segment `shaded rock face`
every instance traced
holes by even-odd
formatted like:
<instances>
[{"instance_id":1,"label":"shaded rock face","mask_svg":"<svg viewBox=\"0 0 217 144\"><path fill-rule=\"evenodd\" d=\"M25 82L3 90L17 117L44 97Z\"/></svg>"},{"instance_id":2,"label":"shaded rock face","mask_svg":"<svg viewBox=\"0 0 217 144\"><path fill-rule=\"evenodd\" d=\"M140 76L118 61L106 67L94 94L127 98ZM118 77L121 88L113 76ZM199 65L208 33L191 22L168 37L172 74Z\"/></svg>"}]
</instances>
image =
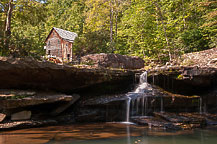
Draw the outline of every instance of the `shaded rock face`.
<instances>
[{"instance_id":1,"label":"shaded rock face","mask_svg":"<svg viewBox=\"0 0 217 144\"><path fill-rule=\"evenodd\" d=\"M0 114L0 123L5 119L6 115L1 113Z\"/></svg>"},{"instance_id":2,"label":"shaded rock face","mask_svg":"<svg viewBox=\"0 0 217 144\"><path fill-rule=\"evenodd\" d=\"M31 118L31 113L32 115L31 111L20 111L22 112L15 113L11 115L11 120L15 120L13 121L18 120L27 120Z\"/></svg>"},{"instance_id":3,"label":"shaded rock face","mask_svg":"<svg viewBox=\"0 0 217 144\"><path fill-rule=\"evenodd\" d=\"M144 95L140 94L132 96L130 104L130 117L134 117L148 115L152 115L154 111L160 112L161 110L169 112L199 112L199 96L187 96L162 93L155 91L154 90L154 94L150 93ZM127 107L127 103L129 94L122 94L118 95L105 95L100 97L85 99L81 100L76 106L76 118L77 122L94 122L98 121L102 122L121 121L126 121Z\"/></svg>"},{"instance_id":4,"label":"shaded rock face","mask_svg":"<svg viewBox=\"0 0 217 144\"><path fill-rule=\"evenodd\" d=\"M163 67L161 68L155 69L150 71L149 74L148 79L149 83L160 86L160 87L164 89L172 92L181 94L190 95L205 93L207 92L214 87L217 83L217 70L216 68L202 67L203 68L195 67Z\"/></svg>"},{"instance_id":5,"label":"shaded rock face","mask_svg":"<svg viewBox=\"0 0 217 144\"><path fill-rule=\"evenodd\" d=\"M186 95L197 95L201 97L201 102L200 102L202 106L201 110L204 112L209 112L216 113L217 107L217 91L216 87L217 83L217 70L216 68L206 67L161 67L163 68L159 68L149 71L148 82L154 85L156 85L164 89L173 93L176 93Z\"/></svg>"},{"instance_id":6,"label":"shaded rock face","mask_svg":"<svg viewBox=\"0 0 217 144\"><path fill-rule=\"evenodd\" d=\"M107 83L113 82L112 83L118 82L125 83L132 83L134 76L134 72L131 71L99 69L87 69L85 68L81 69L66 65L58 65L53 63L37 61L33 59L29 58L17 59L2 57L0 57L0 88L5 89L30 89L49 90L60 91L65 93L69 91L73 92L74 90L86 88L96 84Z\"/></svg>"},{"instance_id":7,"label":"shaded rock face","mask_svg":"<svg viewBox=\"0 0 217 144\"><path fill-rule=\"evenodd\" d=\"M132 57L123 55L115 54L106 54L103 53L99 54L92 54L85 56L81 58L81 63L85 64L94 65L98 67L104 67L115 68L132 69L140 69L144 67L144 62L141 58L137 57Z\"/></svg>"}]
</instances>

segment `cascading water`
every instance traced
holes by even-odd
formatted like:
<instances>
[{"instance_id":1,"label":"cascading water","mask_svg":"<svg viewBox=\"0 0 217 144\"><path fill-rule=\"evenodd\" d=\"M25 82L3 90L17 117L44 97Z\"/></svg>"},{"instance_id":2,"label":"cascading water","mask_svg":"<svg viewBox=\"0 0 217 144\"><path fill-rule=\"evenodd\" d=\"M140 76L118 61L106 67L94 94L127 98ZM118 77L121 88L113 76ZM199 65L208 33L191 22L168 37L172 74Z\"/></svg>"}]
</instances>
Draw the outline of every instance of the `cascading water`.
<instances>
[{"instance_id":1,"label":"cascading water","mask_svg":"<svg viewBox=\"0 0 217 144\"><path fill-rule=\"evenodd\" d=\"M143 97L145 98L145 115L147 115L148 103L148 97ZM142 115L143 117L144 115L144 114Z\"/></svg>"},{"instance_id":2,"label":"cascading water","mask_svg":"<svg viewBox=\"0 0 217 144\"><path fill-rule=\"evenodd\" d=\"M161 97L161 108L160 112L163 113L164 112L163 109L163 97Z\"/></svg>"},{"instance_id":3,"label":"cascading water","mask_svg":"<svg viewBox=\"0 0 217 144\"><path fill-rule=\"evenodd\" d=\"M202 98L200 96L199 103L199 112L201 115L203 111L202 110Z\"/></svg>"},{"instance_id":4,"label":"cascading water","mask_svg":"<svg viewBox=\"0 0 217 144\"><path fill-rule=\"evenodd\" d=\"M146 105L144 105L145 103L145 99L146 98L142 97L142 115L144 115L144 109Z\"/></svg>"},{"instance_id":5,"label":"cascading water","mask_svg":"<svg viewBox=\"0 0 217 144\"><path fill-rule=\"evenodd\" d=\"M145 87L146 89L148 84L147 81L147 72L145 72L140 75L139 85L134 92L135 93L143 93L145 89Z\"/></svg>"},{"instance_id":6,"label":"cascading water","mask_svg":"<svg viewBox=\"0 0 217 144\"><path fill-rule=\"evenodd\" d=\"M129 122L130 113L131 109L130 111L130 105L132 109L132 113L134 109L134 104L136 108L136 114L139 115L137 114L141 113L141 115L143 115L147 113L147 97L146 99L143 95L143 97L138 97L134 98L135 95L142 94L144 93L145 89L147 89L148 85L147 80L147 72L145 72L140 75L140 77L139 84L137 88L132 92L128 94L128 99L126 101L126 122ZM140 107L140 105L142 109L140 112ZM132 107L131 104L131 100L132 102Z\"/></svg>"},{"instance_id":7,"label":"cascading water","mask_svg":"<svg viewBox=\"0 0 217 144\"><path fill-rule=\"evenodd\" d=\"M128 96L127 103L126 116L126 122L129 122L130 112L130 106L131 98L129 97Z\"/></svg>"}]
</instances>

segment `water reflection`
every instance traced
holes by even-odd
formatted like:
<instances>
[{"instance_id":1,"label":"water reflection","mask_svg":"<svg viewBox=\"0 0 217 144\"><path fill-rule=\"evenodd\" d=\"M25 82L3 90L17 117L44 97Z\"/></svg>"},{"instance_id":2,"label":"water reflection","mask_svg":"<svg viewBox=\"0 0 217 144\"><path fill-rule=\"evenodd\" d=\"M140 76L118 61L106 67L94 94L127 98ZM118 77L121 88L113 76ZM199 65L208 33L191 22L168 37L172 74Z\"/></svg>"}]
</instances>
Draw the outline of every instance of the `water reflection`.
<instances>
[{"instance_id":1,"label":"water reflection","mask_svg":"<svg viewBox=\"0 0 217 144\"><path fill-rule=\"evenodd\" d=\"M140 126L118 123L98 123L96 124L86 124L66 126L53 126L40 128L36 128L20 130L5 132L0 132L0 144L72 144L70 143L77 144L184 144L188 143L195 144L212 144L216 143L217 139L217 128L211 129L196 130L180 131L168 131L156 129L150 129L145 126Z\"/></svg>"}]
</instances>

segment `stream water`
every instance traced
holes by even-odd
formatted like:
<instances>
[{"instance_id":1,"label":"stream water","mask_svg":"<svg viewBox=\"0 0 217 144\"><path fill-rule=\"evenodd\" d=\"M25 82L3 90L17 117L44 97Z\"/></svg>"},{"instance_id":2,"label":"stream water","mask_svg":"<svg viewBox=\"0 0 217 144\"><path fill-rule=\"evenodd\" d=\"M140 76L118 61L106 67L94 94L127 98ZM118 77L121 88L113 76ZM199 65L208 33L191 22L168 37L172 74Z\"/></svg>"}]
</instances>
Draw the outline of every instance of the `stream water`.
<instances>
[{"instance_id":1,"label":"stream water","mask_svg":"<svg viewBox=\"0 0 217 144\"><path fill-rule=\"evenodd\" d=\"M189 144L187 143L194 144L216 144L217 140L217 127L212 128L192 130L178 131L170 131L155 129L149 129L148 127L132 125L128 125L119 123L97 123L93 124L86 124L63 126L54 126L39 128L34 128L28 129L18 130L7 132L0 132L0 143L3 144Z\"/></svg>"}]
</instances>

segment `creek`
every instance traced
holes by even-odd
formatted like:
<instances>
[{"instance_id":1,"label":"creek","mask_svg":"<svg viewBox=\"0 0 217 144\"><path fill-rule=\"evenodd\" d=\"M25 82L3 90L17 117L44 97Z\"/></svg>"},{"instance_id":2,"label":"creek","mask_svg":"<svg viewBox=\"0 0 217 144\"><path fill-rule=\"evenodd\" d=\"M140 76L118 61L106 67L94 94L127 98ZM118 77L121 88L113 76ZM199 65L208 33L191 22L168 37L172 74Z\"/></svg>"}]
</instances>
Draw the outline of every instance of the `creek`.
<instances>
[{"instance_id":1,"label":"creek","mask_svg":"<svg viewBox=\"0 0 217 144\"><path fill-rule=\"evenodd\" d=\"M152 129L145 127L133 125L129 125L118 123L96 123L94 124L82 124L78 125L58 126L52 126L40 128L33 128L13 131L0 133L0 143L5 144L29 144L27 143L36 144L96 144L184 144L188 143L195 144L215 144L217 140L217 127L211 128L193 130L181 131L171 131L155 129Z\"/></svg>"}]
</instances>

